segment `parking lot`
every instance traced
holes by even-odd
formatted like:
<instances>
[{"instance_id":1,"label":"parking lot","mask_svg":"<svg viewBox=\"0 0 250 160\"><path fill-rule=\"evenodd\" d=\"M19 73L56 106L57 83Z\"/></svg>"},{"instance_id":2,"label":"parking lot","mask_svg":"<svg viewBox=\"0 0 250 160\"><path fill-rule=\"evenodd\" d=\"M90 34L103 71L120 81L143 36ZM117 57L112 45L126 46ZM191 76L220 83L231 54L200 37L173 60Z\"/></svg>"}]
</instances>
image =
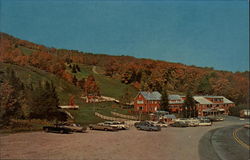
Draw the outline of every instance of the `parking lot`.
<instances>
[{"instance_id":1,"label":"parking lot","mask_svg":"<svg viewBox=\"0 0 250 160\"><path fill-rule=\"evenodd\" d=\"M17 134L1 135L1 155L0 159L76 159L99 160L108 160L112 159L117 160L125 160L129 159L134 160L177 160L181 159L190 160L199 160L199 141L204 134L210 130L217 128L234 124L245 123L236 119L234 120L227 120L222 122L218 122L211 126L203 127L173 128L175 127L164 128L159 132L155 132L139 131L133 127L128 130L114 132L110 132L90 130L86 133L61 134L40 132L18 133Z\"/></svg>"}]
</instances>

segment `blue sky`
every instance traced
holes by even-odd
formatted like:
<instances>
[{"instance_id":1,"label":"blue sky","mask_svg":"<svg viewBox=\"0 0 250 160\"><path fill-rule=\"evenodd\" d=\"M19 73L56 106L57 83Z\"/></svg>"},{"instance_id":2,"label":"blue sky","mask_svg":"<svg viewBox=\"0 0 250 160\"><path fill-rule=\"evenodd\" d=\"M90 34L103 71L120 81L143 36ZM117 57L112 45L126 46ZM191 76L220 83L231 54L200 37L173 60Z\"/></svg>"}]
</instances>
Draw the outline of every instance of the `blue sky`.
<instances>
[{"instance_id":1,"label":"blue sky","mask_svg":"<svg viewBox=\"0 0 250 160\"><path fill-rule=\"evenodd\" d=\"M182 63L189 65L206 66L221 70L236 71L242 71L249 70L249 9L247 0L217 1L219 0L208 1L204 0L168 1L161 0L157 1L141 0L134 1L130 0L90 1L72 0L74 1L58 0L47 0L43 1L27 0L0 0L1 4L0 10L1 14L0 30L16 37L51 47L71 49L95 53L102 53L114 55L129 55L141 58L149 58Z\"/></svg>"}]
</instances>

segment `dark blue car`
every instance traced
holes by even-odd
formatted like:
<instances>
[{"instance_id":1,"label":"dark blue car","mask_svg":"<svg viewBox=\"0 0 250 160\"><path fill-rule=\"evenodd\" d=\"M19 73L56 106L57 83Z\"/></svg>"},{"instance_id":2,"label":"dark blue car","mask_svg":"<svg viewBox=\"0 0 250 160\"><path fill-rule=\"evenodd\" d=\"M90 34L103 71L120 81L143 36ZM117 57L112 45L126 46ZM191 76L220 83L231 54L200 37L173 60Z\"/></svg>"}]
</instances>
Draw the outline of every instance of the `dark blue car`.
<instances>
[{"instance_id":1,"label":"dark blue car","mask_svg":"<svg viewBox=\"0 0 250 160\"><path fill-rule=\"evenodd\" d=\"M64 134L62 133L69 133L73 131L69 128L67 128L61 125L56 125L56 124L53 126L44 126L43 129L45 132L51 132Z\"/></svg>"}]
</instances>

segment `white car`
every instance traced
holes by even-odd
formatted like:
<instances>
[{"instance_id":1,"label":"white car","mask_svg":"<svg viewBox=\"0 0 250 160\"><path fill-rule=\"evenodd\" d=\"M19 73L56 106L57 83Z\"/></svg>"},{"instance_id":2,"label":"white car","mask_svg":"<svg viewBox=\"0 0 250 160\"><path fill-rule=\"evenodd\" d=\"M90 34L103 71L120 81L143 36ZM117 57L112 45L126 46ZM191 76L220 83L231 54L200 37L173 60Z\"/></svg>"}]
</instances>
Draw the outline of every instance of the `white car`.
<instances>
[{"instance_id":1,"label":"white car","mask_svg":"<svg viewBox=\"0 0 250 160\"><path fill-rule=\"evenodd\" d=\"M168 127L168 124L162 121L160 121L154 124L155 126L164 127Z\"/></svg>"},{"instance_id":2,"label":"white car","mask_svg":"<svg viewBox=\"0 0 250 160\"><path fill-rule=\"evenodd\" d=\"M199 126L200 120L192 118L188 119L187 118L186 123L187 123L189 127L194 127Z\"/></svg>"},{"instance_id":3,"label":"white car","mask_svg":"<svg viewBox=\"0 0 250 160\"><path fill-rule=\"evenodd\" d=\"M200 126L211 126L212 124L212 122L208 119L201 119L199 125Z\"/></svg>"},{"instance_id":4,"label":"white car","mask_svg":"<svg viewBox=\"0 0 250 160\"><path fill-rule=\"evenodd\" d=\"M186 122L187 120L187 118L179 118L172 121L177 122L181 122L179 121L183 122Z\"/></svg>"},{"instance_id":5,"label":"white car","mask_svg":"<svg viewBox=\"0 0 250 160\"><path fill-rule=\"evenodd\" d=\"M106 121L103 123L113 127L118 127L116 128L124 130L130 128L128 126L121 122L117 121Z\"/></svg>"}]
</instances>

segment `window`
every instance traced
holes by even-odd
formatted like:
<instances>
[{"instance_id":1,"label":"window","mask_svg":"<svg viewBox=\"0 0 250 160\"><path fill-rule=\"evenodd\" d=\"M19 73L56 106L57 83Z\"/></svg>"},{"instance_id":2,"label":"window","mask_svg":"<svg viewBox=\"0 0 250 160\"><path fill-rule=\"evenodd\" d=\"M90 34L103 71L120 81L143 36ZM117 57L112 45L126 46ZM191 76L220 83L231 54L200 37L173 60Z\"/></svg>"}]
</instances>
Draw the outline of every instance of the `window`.
<instances>
[{"instance_id":1,"label":"window","mask_svg":"<svg viewBox=\"0 0 250 160\"><path fill-rule=\"evenodd\" d=\"M143 107L141 106L140 105L139 110L143 110Z\"/></svg>"},{"instance_id":2,"label":"window","mask_svg":"<svg viewBox=\"0 0 250 160\"><path fill-rule=\"evenodd\" d=\"M143 100L137 100L137 104L143 104L144 103Z\"/></svg>"}]
</instances>

